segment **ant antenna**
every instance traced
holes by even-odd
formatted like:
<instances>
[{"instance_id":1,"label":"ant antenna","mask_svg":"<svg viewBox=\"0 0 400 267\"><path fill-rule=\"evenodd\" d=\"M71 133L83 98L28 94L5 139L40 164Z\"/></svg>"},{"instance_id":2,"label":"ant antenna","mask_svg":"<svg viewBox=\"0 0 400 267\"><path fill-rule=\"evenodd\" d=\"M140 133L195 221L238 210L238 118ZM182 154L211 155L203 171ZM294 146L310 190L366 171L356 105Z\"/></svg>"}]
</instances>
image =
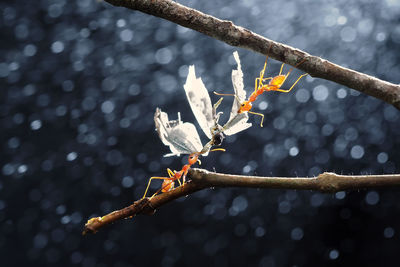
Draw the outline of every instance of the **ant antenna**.
<instances>
[{"instance_id":1,"label":"ant antenna","mask_svg":"<svg viewBox=\"0 0 400 267\"><path fill-rule=\"evenodd\" d=\"M217 151L227 152L226 151L226 149L220 148L217 148L210 150L210 152Z\"/></svg>"},{"instance_id":2,"label":"ant antenna","mask_svg":"<svg viewBox=\"0 0 400 267\"><path fill-rule=\"evenodd\" d=\"M241 102L236 94L224 94L218 93L214 91L213 93L216 95L221 96L234 96L236 99L238 103L242 103Z\"/></svg>"}]
</instances>

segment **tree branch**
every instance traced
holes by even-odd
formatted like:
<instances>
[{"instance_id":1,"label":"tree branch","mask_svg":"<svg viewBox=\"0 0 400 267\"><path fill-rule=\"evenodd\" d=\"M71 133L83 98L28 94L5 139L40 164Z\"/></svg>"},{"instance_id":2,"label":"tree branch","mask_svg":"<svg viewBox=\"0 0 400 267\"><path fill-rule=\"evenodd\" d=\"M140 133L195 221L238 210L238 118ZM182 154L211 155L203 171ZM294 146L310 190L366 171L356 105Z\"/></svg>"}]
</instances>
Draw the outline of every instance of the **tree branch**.
<instances>
[{"instance_id":1,"label":"tree branch","mask_svg":"<svg viewBox=\"0 0 400 267\"><path fill-rule=\"evenodd\" d=\"M294 48L268 39L250 31L250 30L234 25L231 21L222 20L169 0L104 0L114 6L122 6L131 9L136 10L165 19L180 25L192 29L210 36L226 43L232 46L236 46L257 52L294 66L302 60L307 59L298 68L308 73L312 76L321 78L335 82L382 100L400 109L400 86L376 78L347 68L342 67L319 57L313 56L303 51ZM269 48L272 43L270 51Z\"/></svg>"},{"instance_id":2,"label":"tree branch","mask_svg":"<svg viewBox=\"0 0 400 267\"><path fill-rule=\"evenodd\" d=\"M297 178L267 177L232 175L211 172L201 169L191 169L188 176L191 180L184 185L173 190L156 196L152 198L147 198L136 201L131 205L122 209L113 212L101 217L91 218L84 226L83 234L90 233L94 233L104 226L122 219L130 218L139 214L154 214L157 208L178 198L189 195L195 192L206 188L215 187L235 187L258 188L280 189L311 190L327 193L332 193L345 190L358 190L364 188L372 188L400 186L400 174L388 175L360 175L356 176L350 175L338 175L334 173L325 172L314 178Z\"/></svg>"}]
</instances>

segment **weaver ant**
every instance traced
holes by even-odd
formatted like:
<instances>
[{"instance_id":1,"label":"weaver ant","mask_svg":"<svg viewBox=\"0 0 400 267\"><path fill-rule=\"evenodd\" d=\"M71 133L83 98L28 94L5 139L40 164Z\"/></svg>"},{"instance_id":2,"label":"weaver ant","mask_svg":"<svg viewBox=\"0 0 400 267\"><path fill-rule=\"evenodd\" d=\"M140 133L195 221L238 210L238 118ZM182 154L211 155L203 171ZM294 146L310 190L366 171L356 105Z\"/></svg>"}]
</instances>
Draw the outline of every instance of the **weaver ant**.
<instances>
[{"instance_id":1,"label":"weaver ant","mask_svg":"<svg viewBox=\"0 0 400 267\"><path fill-rule=\"evenodd\" d=\"M265 71L267 66L268 55L267 55L264 66L260 73L259 77L255 79L255 87L254 91L246 101L244 94L244 99L240 99L237 94L222 94L214 92L216 95L225 96L235 96L238 100L240 102L240 106L237 112L240 113L247 112L253 114L258 115L262 117L261 123L261 127L263 127L264 114L253 112L251 111L253 102L256 101L257 97L265 92L270 91L276 91L286 93L290 92L302 77L303 77L309 74L307 73L299 76L298 78L289 89L286 90L281 88L287 78L293 70L291 67L286 74L282 74L283 67L286 63L282 63L279 74L273 77L264 78ZM296 68L307 59L303 59L300 63L299 63L294 67ZM267 81L270 80L268 84L264 84L263 82ZM236 62L239 59L235 56ZM272 43L269 48L270 50Z\"/></svg>"}]
</instances>

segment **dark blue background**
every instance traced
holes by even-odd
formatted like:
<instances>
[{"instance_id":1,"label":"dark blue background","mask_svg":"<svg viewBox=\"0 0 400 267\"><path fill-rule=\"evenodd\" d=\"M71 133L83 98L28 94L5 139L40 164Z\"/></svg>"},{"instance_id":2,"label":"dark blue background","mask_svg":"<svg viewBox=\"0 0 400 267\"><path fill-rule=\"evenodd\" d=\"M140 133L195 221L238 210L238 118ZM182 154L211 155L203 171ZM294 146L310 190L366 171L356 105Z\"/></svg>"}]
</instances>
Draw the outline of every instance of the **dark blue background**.
<instances>
[{"instance_id":1,"label":"dark blue background","mask_svg":"<svg viewBox=\"0 0 400 267\"><path fill-rule=\"evenodd\" d=\"M329 194L288 190L216 189L205 190L165 206L152 217L141 216L112 225L95 235L81 237L81 231L86 220L126 206L142 196L149 176L166 175L166 168L180 169L187 158L162 158L168 151L154 131L153 112L159 106L174 119L179 110L184 121L194 122L194 117L185 98L183 87L189 65L195 64L197 75L201 76L209 91L232 92L231 70L236 66L231 53L236 49L209 37L158 18L91 0L69 1L65 0L17 1L0 3L0 95L1 154L0 207L0 261L2 266L186 266L284 266L375 265L398 266L400 196L397 189L367 190ZM325 171L347 174L379 174L399 172L400 112L388 104L328 81L306 77L288 94L268 92L257 100L254 111L265 114L264 128L259 127L259 117L251 116L254 127L227 139L223 146L228 152L215 152L202 159L202 167L220 172L269 176L313 176ZM400 1L239 1L179 1L182 3L249 29L268 38L302 49L311 54L394 83L399 83ZM246 91L251 92L265 57L250 51L238 49L242 62ZM280 62L270 60L268 74L279 73ZM223 103L225 115L229 113L232 99L227 96ZM296 71L291 77L291 83L302 72Z\"/></svg>"}]
</instances>

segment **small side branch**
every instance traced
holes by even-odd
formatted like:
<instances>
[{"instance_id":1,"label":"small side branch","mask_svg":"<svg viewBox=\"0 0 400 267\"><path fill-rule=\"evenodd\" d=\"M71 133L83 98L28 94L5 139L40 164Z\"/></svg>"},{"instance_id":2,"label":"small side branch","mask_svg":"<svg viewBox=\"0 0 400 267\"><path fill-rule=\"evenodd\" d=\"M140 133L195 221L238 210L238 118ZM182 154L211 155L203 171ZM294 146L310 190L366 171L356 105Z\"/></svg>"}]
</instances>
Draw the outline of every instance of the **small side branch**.
<instances>
[{"instance_id":1,"label":"small side branch","mask_svg":"<svg viewBox=\"0 0 400 267\"><path fill-rule=\"evenodd\" d=\"M294 48L268 39L242 27L234 25L231 21L221 20L170 0L104 0L114 6L122 6L130 9L139 11L168 20L172 22L197 31L224 42L232 46L236 46L251 50L266 55L269 51L269 56L277 60L294 66L302 60L307 59L298 68L308 73L312 76L330 80L387 102L400 109L400 86L376 78L347 68L342 67L319 57L313 56L303 51ZM269 49L270 45L272 45L270 52Z\"/></svg>"},{"instance_id":2,"label":"small side branch","mask_svg":"<svg viewBox=\"0 0 400 267\"><path fill-rule=\"evenodd\" d=\"M189 195L195 192L206 188L215 187L237 187L256 188L279 189L308 190L312 190L327 193L332 193L345 190L357 190L365 188L391 187L400 186L400 174L388 175L338 175L334 173L325 172L314 178L259 177L253 176L231 175L211 172L201 169L191 169L188 176L191 180L183 186L178 187L171 191L156 196L152 198L147 198L136 201L131 205L120 210L114 211L104 216L89 219L84 228L83 234L90 233L95 233L103 227L114 222L141 214L151 215L155 213L156 209L178 198Z\"/></svg>"}]
</instances>

